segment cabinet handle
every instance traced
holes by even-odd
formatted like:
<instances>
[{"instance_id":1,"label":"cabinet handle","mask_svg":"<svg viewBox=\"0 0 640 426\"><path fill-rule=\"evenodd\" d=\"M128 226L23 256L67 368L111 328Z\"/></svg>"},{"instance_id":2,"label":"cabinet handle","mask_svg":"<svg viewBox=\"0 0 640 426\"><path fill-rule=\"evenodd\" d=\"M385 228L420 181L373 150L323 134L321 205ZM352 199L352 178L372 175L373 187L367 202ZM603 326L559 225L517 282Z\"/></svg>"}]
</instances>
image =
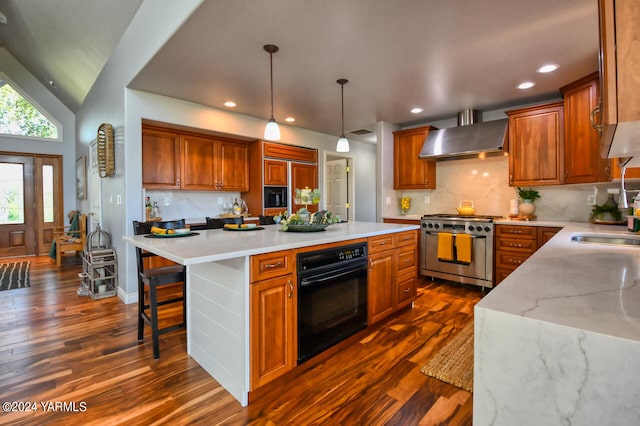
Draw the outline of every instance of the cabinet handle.
<instances>
[{"instance_id":1,"label":"cabinet handle","mask_svg":"<svg viewBox=\"0 0 640 426\"><path fill-rule=\"evenodd\" d=\"M410 288L406 288L402 291L405 293L409 293L410 292Z\"/></svg>"},{"instance_id":2,"label":"cabinet handle","mask_svg":"<svg viewBox=\"0 0 640 426\"><path fill-rule=\"evenodd\" d=\"M510 184L513 184L513 174L510 174L509 176L509 180Z\"/></svg>"},{"instance_id":3,"label":"cabinet handle","mask_svg":"<svg viewBox=\"0 0 640 426\"><path fill-rule=\"evenodd\" d=\"M523 247L522 244L509 244L510 247L521 248Z\"/></svg>"},{"instance_id":4,"label":"cabinet handle","mask_svg":"<svg viewBox=\"0 0 640 426\"><path fill-rule=\"evenodd\" d=\"M369 269L370 271L374 269L373 268L374 264L372 259L369 259Z\"/></svg>"},{"instance_id":5,"label":"cabinet handle","mask_svg":"<svg viewBox=\"0 0 640 426\"><path fill-rule=\"evenodd\" d=\"M287 283L288 283L289 287L289 291L288 298L292 299L294 288L293 290L293 285L291 279L289 279Z\"/></svg>"},{"instance_id":6,"label":"cabinet handle","mask_svg":"<svg viewBox=\"0 0 640 426\"><path fill-rule=\"evenodd\" d=\"M602 105L602 99L600 98L599 97L598 102L594 108L592 110L590 116L590 121L592 128L594 128L598 133L600 135L602 134L602 130L603 126L604 125L596 123L595 118L595 116L601 113Z\"/></svg>"},{"instance_id":7,"label":"cabinet handle","mask_svg":"<svg viewBox=\"0 0 640 426\"><path fill-rule=\"evenodd\" d=\"M264 267L266 269L271 269L275 268L280 267L282 266L282 262L278 261L279 262L269 264L265 264Z\"/></svg>"},{"instance_id":8,"label":"cabinet handle","mask_svg":"<svg viewBox=\"0 0 640 426\"><path fill-rule=\"evenodd\" d=\"M176 182L176 187L179 188L180 188L181 182L179 178L178 178Z\"/></svg>"}]
</instances>

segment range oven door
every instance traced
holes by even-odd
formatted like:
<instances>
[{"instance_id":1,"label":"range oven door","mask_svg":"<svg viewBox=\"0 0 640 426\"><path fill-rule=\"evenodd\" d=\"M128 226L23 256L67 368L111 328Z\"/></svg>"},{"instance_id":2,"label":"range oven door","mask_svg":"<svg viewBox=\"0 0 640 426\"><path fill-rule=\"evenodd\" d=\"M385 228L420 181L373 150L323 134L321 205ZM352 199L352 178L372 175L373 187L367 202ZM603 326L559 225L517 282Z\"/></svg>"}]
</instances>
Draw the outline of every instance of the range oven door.
<instances>
[{"instance_id":1,"label":"range oven door","mask_svg":"<svg viewBox=\"0 0 640 426\"><path fill-rule=\"evenodd\" d=\"M421 274L467 283L486 285L487 284L474 282L473 280L491 281L492 274L491 267L491 253L488 249L488 245L487 237L483 235L472 235L471 256L471 260L470 264L454 261L442 260L438 259L438 232L434 232L426 231L423 240L423 249L421 267Z\"/></svg>"},{"instance_id":2,"label":"range oven door","mask_svg":"<svg viewBox=\"0 0 640 426\"><path fill-rule=\"evenodd\" d=\"M367 258L341 265L328 271L304 274L298 277L298 363L301 363L367 326Z\"/></svg>"}]
</instances>

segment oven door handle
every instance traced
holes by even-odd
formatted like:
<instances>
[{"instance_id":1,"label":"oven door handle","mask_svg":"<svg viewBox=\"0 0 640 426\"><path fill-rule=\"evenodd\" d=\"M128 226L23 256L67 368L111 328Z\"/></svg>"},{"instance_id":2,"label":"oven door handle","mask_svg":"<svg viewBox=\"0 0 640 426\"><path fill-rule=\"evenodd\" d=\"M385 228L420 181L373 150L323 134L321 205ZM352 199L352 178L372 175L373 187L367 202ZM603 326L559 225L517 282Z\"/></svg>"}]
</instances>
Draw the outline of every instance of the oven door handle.
<instances>
[{"instance_id":1,"label":"oven door handle","mask_svg":"<svg viewBox=\"0 0 640 426\"><path fill-rule=\"evenodd\" d=\"M312 276L308 278L300 278L300 286L302 287L309 286L322 283L328 281L343 277L354 273L361 272L366 272L367 268L367 264L365 260L365 262L356 267L351 266L347 268L340 270L327 272L322 274Z\"/></svg>"},{"instance_id":2,"label":"oven door handle","mask_svg":"<svg viewBox=\"0 0 640 426\"><path fill-rule=\"evenodd\" d=\"M488 237L485 235L474 235L472 234L470 235L472 239L483 238L481 239L485 239ZM436 236L441 232L436 232L426 231L426 234L429 236ZM459 233L457 233L452 233L452 235L455 235Z\"/></svg>"}]
</instances>

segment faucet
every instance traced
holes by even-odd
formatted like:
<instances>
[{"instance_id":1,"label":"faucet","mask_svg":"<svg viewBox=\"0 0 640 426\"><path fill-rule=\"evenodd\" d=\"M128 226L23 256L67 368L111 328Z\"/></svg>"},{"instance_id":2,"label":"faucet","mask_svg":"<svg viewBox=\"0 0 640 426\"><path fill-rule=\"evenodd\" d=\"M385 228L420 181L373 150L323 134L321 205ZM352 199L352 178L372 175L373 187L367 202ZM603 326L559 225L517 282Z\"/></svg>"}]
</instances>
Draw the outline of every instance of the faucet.
<instances>
[{"instance_id":1,"label":"faucet","mask_svg":"<svg viewBox=\"0 0 640 426\"><path fill-rule=\"evenodd\" d=\"M624 209L628 209L627 193L636 193L636 194L640 193L640 190L627 190L625 186L625 175L628 164L632 157L625 158L618 158L618 163L620 167L621 171L621 197L620 195L621 207Z\"/></svg>"}]
</instances>

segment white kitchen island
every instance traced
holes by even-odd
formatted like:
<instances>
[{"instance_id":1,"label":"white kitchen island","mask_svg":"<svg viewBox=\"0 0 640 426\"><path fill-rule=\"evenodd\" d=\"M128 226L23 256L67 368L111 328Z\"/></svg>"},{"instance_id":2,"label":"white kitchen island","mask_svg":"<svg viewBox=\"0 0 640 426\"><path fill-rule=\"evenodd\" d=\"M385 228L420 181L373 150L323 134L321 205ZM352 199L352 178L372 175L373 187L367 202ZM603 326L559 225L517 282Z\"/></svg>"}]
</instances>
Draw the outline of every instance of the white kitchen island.
<instances>
[{"instance_id":1,"label":"white kitchen island","mask_svg":"<svg viewBox=\"0 0 640 426\"><path fill-rule=\"evenodd\" d=\"M640 418L640 246L625 246L571 242L571 236L577 233L629 236L624 227L569 223L546 244L494 289L475 307L474 324L474 397L473 417L474 425L636 425Z\"/></svg>"},{"instance_id":2,"label":"white kitchen island","mask_svg":"<svg viewBox=\"0 0 640 426\"><path fill-rule=\"evenodd\" d=\"M419 228L419 226L368 222L348 222L331 225L326 231L309 233L283 232L278 225L266 225L263 230L239 231L226 231L221 229L198 231L199 235L173 238L148 238L144 236L124 236L124 241L186 266L187 270L187 352L245 407L248 403L250 377L249 314L249 258L253 255L312 246L405 231Z\"/></svg>"}]
</instances>

